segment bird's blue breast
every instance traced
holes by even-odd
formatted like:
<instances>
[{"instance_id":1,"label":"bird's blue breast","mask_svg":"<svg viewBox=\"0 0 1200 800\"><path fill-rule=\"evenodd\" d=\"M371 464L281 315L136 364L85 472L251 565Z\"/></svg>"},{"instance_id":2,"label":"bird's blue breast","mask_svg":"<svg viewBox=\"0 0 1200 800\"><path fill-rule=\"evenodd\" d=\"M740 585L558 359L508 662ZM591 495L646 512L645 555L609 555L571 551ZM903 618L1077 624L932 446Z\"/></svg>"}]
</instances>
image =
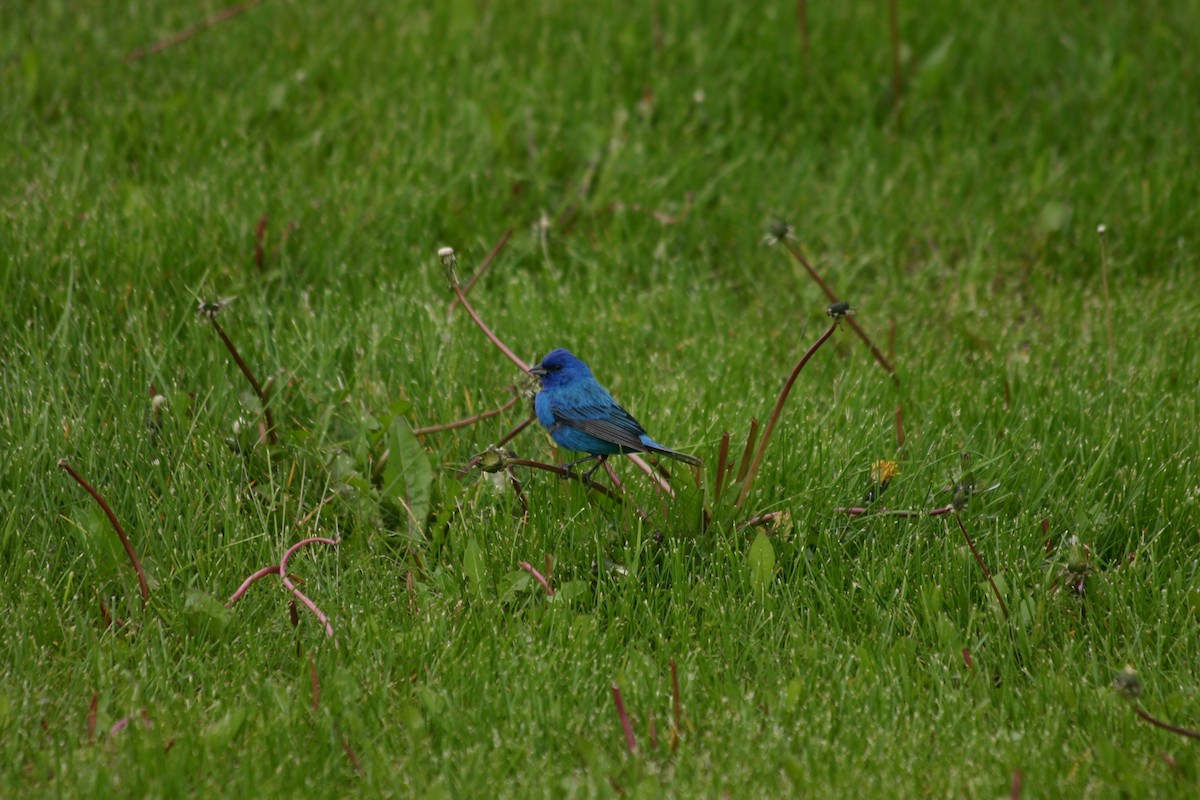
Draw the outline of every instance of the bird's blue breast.
<instances>
[{"instance_id":1,"label":"bird's blue breast","mask_svg":"<svg viewBox=\"0 0 1200 800\"><path fill-rule=\"evenodd\" d=\"M565 417L577 419L596 416L595 411L603 408L603 404L596 406L587 402L596 400L590 387L543 388L535 397L535 409L538 420L548 431L553 439L559 446L569 450L596 455L615 455L631 451L615 443L597 437L564 423L560 418ZM611 398L598 386L594 387L604 394L604 400L611 404Z\"/></svg>"}]
</instances>

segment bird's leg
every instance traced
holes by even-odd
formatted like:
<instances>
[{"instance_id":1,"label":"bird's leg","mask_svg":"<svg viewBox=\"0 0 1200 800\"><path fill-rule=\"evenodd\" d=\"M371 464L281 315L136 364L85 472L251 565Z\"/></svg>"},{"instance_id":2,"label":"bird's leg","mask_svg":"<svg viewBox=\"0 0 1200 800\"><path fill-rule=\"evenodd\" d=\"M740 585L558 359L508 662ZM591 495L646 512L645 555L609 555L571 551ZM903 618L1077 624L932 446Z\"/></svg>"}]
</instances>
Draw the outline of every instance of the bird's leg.
<instances>
[{"instance_id":1,"label":"bird's leg","mask_svg":"<svg viewBox=\"0 0 1200 800\"><path fill-rule=\"evenodd\" d=\"M607 459L607 455L597 455L597 463L584 475L583 482L591 482L593 474L602 466L604 465Z\"/></svg>"},{"instance_id":2,"label":"bird's leg","mask_svg":"<svg viewBox=\"0 0 1200 800\"><path fill-rule=\"evenodd\" d=\"M588 456L572 461L559 465L561 470L569 471L577 465L597 458L602 460L606 457L598 455L588 455ZM588 473L589 477L591 473L595 471L595 467Z\"/></svg>"}]
</instances>

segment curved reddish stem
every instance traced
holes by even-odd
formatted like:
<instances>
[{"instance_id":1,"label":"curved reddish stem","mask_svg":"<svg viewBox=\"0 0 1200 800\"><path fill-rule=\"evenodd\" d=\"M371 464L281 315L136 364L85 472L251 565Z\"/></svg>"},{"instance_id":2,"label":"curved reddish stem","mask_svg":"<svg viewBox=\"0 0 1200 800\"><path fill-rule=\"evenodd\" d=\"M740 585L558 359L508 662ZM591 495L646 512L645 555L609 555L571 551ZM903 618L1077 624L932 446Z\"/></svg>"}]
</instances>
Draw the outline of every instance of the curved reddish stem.
<instances>
[{"instance_id":1,"label":"curved reddish stem","mask_svg":"<svg viewBox=\"0 0 1200 800\"><path fill-rule=\"evenodd\" d=\"M263 568L251 574L231 596L224 606L230 607L238 601L254 583L269 575L278 574L280 568L278 564L274 564Z\"/></svg>"},{"instance_id":2,"label":"curved reddish stem","mask_svg":"<svg viewBox=\"0 0 1200 800\"><path fill-rule=\"evenodd\" d=\"M785 403L797 378L808 361L825 341L829 339L837 328L838 320L834 320L829 328L806 352L795 367L786 382L779 396L742 486L734 507L740 507L747 497L752 487L766 450Z\"/></svg>"},{"instance_id":3,"label":"curved reddish stem","mask_svg":"<svg viewBox=\"0 0 1200 800\"><path fill-rule=\"evenodd\" d=\"M58 461L58 466L63 469L81 486L93 497L103 510L120 539L127 555L137 575L141 593L141 606L144 611L147 604L149 595L149 589L141 563L132 546L130 541L115 514L102 496L80 475L71 467L65 457Z\"/></svg>"}]
</instances>

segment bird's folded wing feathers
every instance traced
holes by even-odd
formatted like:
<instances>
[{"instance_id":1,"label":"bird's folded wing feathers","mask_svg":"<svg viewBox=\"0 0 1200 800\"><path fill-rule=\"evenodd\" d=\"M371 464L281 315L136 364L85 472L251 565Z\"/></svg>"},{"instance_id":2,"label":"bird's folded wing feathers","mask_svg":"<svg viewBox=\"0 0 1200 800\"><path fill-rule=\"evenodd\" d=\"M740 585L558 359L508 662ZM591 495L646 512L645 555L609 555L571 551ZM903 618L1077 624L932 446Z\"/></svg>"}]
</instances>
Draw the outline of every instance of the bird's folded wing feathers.
<instances>
[{"instance_id":1,"label":"bird's folded wing feathers","mask_svg":"<svg viewBox=\"0 0 1200 800\"><path fill-rule=\"evenodd\" d=\"M605 405L579 404L566 408L556 405L551 408L557 422L608 442L637 451L645 450L641 437L646 433L641 425L620 406L610 402Z\"/></svg>"}]
</instances>

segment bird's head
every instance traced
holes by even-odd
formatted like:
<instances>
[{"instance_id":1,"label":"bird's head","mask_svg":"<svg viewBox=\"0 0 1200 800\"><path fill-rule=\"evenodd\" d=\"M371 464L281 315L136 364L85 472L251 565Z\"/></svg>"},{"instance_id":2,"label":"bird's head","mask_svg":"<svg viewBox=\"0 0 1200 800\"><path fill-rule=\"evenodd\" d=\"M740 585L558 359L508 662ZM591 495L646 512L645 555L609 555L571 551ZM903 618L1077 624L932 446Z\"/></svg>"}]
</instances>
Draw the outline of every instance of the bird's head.
<instances>
[{"instance_id":1,"label":"bird's head","mask_svg":"<svg viewBox=\"0 0 1200 800\"><path fill-rule=\"evenodd\" d=\"M587 365L567 350L559 348L552 351L544 357L542 361L530 369L531 374L537 376L542 386L550 388L565 385L579 378L591 378L591 373Z\"/></svg>"}]
</instances>

